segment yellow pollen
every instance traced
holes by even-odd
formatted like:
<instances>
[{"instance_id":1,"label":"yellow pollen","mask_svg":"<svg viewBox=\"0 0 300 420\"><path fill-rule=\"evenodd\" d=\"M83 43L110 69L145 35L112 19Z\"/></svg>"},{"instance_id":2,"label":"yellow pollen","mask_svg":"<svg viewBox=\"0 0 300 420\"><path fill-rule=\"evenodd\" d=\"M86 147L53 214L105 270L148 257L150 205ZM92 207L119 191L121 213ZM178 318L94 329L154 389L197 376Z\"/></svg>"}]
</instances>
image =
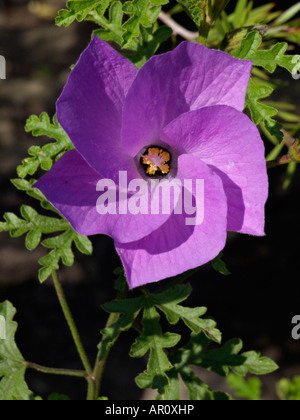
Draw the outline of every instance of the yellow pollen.
<instances>
[{"instance_id":1,"label":"yellow pollen","mask_svg":"<svg viewBox=\"0 0 300 420\"><path fill-rule=\"evenodd\" d=\"M147 174L151 175L155 175L158 170L160 170L164 175L169 173L170 169L170 166L166 163L169 162L171 158L170 154L166 151L162 149L155 147L151 147L153 148L148 148L147 154L146 155L142 155L142 160L143 164L148 165L148 167L146 171Z\"/></svg>"}]
</instances>

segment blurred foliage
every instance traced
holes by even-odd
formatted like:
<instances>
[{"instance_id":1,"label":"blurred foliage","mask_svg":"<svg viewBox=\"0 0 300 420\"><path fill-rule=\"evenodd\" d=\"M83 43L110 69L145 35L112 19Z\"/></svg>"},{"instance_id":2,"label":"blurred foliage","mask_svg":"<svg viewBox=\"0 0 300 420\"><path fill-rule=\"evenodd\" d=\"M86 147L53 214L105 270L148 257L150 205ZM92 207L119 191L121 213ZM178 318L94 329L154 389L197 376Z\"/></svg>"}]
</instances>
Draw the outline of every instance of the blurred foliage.
<instances>
[{"instance_id":1,"label":"blurred foliage","mask_svg":"<svg viewBox=\"0 0 300 420\"><path fill-rule=\"evenodd\" d=\"M295 376L292 380L283 378L278 382L277 387L277 393L280 399L283 400L300 400L300 376Z\"/></svg>"},{"instance_id":2,"label":"blurred foliage","mask_svg":"<svg viewBox=\"0 0 300 420\"><path fill-rule=\"evenodd\" d=\"M262 391L263 387L262 382L258 377L250 377L247 379L237 376L231 373L227 378L227 382L229 386L234 392L235 396L245 400L262 400ZM276 384L277 397L281 400L287 400L296 401L300 400L300 376L296 376L292 379L282 378Z\"/></svg>"}]
</instances>

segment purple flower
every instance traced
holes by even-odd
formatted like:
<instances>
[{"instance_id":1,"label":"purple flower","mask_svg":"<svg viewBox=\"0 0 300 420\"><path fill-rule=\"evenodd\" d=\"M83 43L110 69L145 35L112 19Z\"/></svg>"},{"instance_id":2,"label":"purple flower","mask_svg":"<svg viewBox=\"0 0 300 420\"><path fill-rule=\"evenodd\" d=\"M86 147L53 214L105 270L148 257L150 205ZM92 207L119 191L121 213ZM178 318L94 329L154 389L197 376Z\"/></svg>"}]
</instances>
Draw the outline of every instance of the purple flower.
<instances>
[{"instance_id":1,"label":"purple flower","mask_svg":"<svg viewBox=\"0 0 300 420\"><path fill-rule=\"evenodd\" d=\"M125 269L130 288L173 276L206 263L216 257L225 245L227 230L260 236L264 235L264 208L268 193L268 185L263 143L256 127L246 115L242 113L251 69L251 62L236 59L223 52L209 49L191 42L183 42L173 51L151 58L140 70L95 36L73 70L57 103L57 118L76 148L62 156L51 170L35 185L70 223L77 232L84 235L106 234L112 237ZM124 196L119 188L111 207L119 211L100 215L96 205L99 195L99 180L106 179L118 184L120 172L126 173L128 183L134 180L148 180L148 185L154 180L174 179L179 180L204 180L204 207L200 224L187 224L186 219L192 215L185 209L181 215L176 210L176 198L171 199L170 212L163 212L161 202L158 214L124 211ZM150 206L150 189L139 193L138 197ZM195 204L195 190L185 186L184 194ZM137 196L131 190L129 197Z\"/></svg>"}]
</instances>

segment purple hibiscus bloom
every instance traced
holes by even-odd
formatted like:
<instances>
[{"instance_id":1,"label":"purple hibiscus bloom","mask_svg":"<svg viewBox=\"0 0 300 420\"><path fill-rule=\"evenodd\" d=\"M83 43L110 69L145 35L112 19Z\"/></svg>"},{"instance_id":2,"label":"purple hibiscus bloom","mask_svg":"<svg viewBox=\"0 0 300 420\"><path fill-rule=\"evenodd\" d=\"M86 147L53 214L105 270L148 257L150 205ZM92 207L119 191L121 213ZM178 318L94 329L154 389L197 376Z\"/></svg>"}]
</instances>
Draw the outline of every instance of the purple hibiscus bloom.
<instances>
[{"instance_id":1,"label":"purple hibiscus bloom","mask_svg":"<svg viewBox=\"0 0 300 420\"><path fill-rule=\"evenodd\" d=\"M62 156L50 171L35 185L70 223L77 232L84 235L106 234L112 237L125 269L130 288L174 276L212 260L225 246L227 230L260 236L264 235L264 208L268 193L268 185L263 143L256 127L243 112L252 63L236 59L223 52L209 49L199 44L184 41L174 50L152 58L139 70L107 44L95 36L75 66L57 103L57 119L70 138L75 148ZM181 180L204 180L204 198L203 219L200 224L186 224L186 212L176 212L176 199L172 197L169 214L163 211L160 203L158 214L146 212L129 212L125 209L120 187L114 199L119 211L99 215L96 204L99 197L99 180L107 179L117 183L120 172L125 173L128 183L133 180L162 180L175 178ZM149 191L140 191L139 198L144 199L150 199ZM193 203L195 193L192 188Z\"/></svg>"}]
</instances>

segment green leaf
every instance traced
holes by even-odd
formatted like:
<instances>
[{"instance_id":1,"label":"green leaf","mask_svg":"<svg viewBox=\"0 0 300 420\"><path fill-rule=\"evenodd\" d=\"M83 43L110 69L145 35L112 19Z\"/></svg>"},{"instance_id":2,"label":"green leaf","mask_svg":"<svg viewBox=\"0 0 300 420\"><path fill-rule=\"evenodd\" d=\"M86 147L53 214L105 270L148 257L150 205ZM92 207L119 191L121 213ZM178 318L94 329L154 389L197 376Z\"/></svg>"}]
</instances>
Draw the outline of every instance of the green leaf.
<instances>
[{"instance_id":1,"label":"green leaf","mask_svg":"<svg viewBox=\"0 0 300 420\"><path fill-rule=\"evenodd\" d=\"M128 291L128 284L126 280L126 276L123 267L118 267L114 270L114 274L118 276L116 280L115 281L114 287L118 292L123 294L124 293Z\"/></svg>"},{"instance_id":2,"label":"green leaf","mask_svg":"<svg viewBox=\"0 0 300 420\"><path fill-rule=\"evenodd\" d=\"M167 40L172 34L172 30L168 27L164 26L161 26L153 32L153 27L147 29L141 26L141 35L140 40L134 40L131 47L129 51L123 54L139 68L150 58L155 54L161 43Z\"/></svg>"},{"instance_id":3,"label":"green leaf","mask_svg":"<svg viewBox=\"0 0 300 420\"><path fill-rule=\"evenodd\" d=\"M12 182L15 187L22 191L24 191L30 196L40 201L41 205L46 209L55 212L57 217L50 217L39 214L36 210L29 206L22 206L20 210L22 218L19 217L12 213L4 213L4 222L0 222L0 232L4 231L8 232L13 237L18 237L26 234L25 245L28 250L34 250L41 242L42 236L59 232L63 233L53 237L44 240L42 244L51 251L39 261L42 266L39 272L39 278L42 283L51 275L53 270L58 270L60 262L70 267L74 262L74 256L72 248L73 243L82 254L91 255L93 250L91 242L88 237L80 235L74 231L70 225L47 201L43 194L39 190L34 187L35 180L14 179Z\"/></svg>"},{"instance_id":4,"label":"green leaf","mask_svg":"<svg viewBox=\"0 0 300 420\"><path fill-rule=\"evenodd\" d=\"M281 400L300 401L300 376L295 376L294 378L290 380L291 379L284 378L280 380L277 384L277 393L279 397Z\"/></svg>"},{"instance_id":5,"label":"green leaf","mask_svg":"<svg viewBox=\"0 0 300 420\"><path fill-rule=\"evenodd\" d=\"M168 0L134 0L132 1L128 1L124 3L123 8L123 13L130 15L129 19L123 24L123 28L125 31L123 37L124 42L123 43L123 48L130 48L134 39L140 35L141 27L150 28L156 21L159 14L161 10L161 6L168 3Z\"/></svg>"},{"instance_id":6,"label":"green leaf","mask_svg":"<svg viewBox=\"0 0 300 420\"><path fill-rule=\"evenodd\" d=\"M178 0L178 1L188 13L196 25L200 27L203 22L205 22L206 18L206 8L207 0Z\"/></svg>"},{"instance_id":7,"label":"green leaf","mask_svg":"<svg viewBox=\"0 0 300 420\"><path fill-rule=\"evenodd\" d=\"M39 262L42 266L39 272L39 278L41 282L44 282L47 278L51 276L52 271L58 270L60 261L67 266L72 266L74 262L74 256L72 248L73 242L74 242L78 250L84 254L91 255L92 251L92 245L89 239L80 235L72 229L70 228L58 236L46 239L42 243L43 246L51 250L48 254L40 259Z\"/></svg>"},{"instance_id":8,"label":"green leaf","mask_svg":"<svg viewBox=\"0 0 300 420\"><path fill-rule=\"evenodd\" d=\"M26 363L15 342L15 335L17 328L17 324L13 321L16 311L12 304L7 301L0 304L0 315L5 318L6 328L6 339L4 340L0 339L0 400L31 400L33 396L26 383L24 378L26 369Z\"/></svg>"},{"instance_id":9,"label":"green leaf","mask_svg":"<svg viewBox=\"0 0 300 420\"><path fill-rule=\"evenodd\" d=\"M56 20L56 24L59 26L69 26L75 19L79 22L83 21L89 14L91 12L97 8L101 8L102 16L109 5L113 0L74 0L67 2L67 9L63 9L59 11Z\"/></svg>"},{"instance_id":10,"label":"green leaf","mask_svg":"<svg viewBox=\"0 0 300 420\"><path fill-rule=\"evenodd\" d=\"M123 17L122 4L119 0L111 4L109 11L109 18L107 19L99 13L97 9L92 15L97 23L103 27L103 29L97 29L93 32L98 36L105 41L114 41L120 45L122 45L123 41L123 34L122 23Z\"/></svg>"},{"instance_id":11,"label":"green leaf","mask_svg":"<svg viewBox=\"0 0 300 420\"><path fill-rule=\"evenodd\" d=\"M30 132L35 136L46 136L57 141L56 142L44 145L43 147L33 146L28 151L30 156L22 161L22 164L17 169L18 176L23 179L28 175L32 175L37 171L39 167L46 171L50 170L53 164L53 160L59 155L69 150L74 149L67 135L58 123L54 115L52 124L47 113L43 113L39 116L33 115L27 120L25 127L25 132Z\"/></svg>"},{"instance_id":12,"label":"green leaf","mask_svg":"<svg viewBox=\"0 0 300 420\"><path fill-rule=\"evenodd\" d=\"M42 234L48 234L64 230L70 228L69 223L63 219L54 218L40 215L32 208L28 206L22 206L21 211L22 219L11 213L5 213L4 216L5 222L0 222L0 231L8 231L12 237L17 237L27 233L26 240L25 242L27 249L32 250L38 246Z\"/></svg>"},{"instance_id":13,"label":"green leaf","mask_svg":"<svg viewBox=\"0 0 300 420\"><path fill-rule=\"evenodd\" d=\"M101 331L103 338L99 346L100 353L99 354L99 360L102 360L112 346L118 338L121 332L128 330L132 327L133 322L134 322L143 306L144 301L144 297L137 298L132 298L124 300L118 300L102 305L103 309L111 313L117 313L122 314L118 319L106 328Z\"/></svg>"},{"instance_id":14,"label":"green leaf","mask_svg":"<svg viewBox=\"0 0 300 420\"><path fill-rule=\"evenodd\" d=\"M164 398L164 400L180 400L180 383L178 374L177 369L173 367L172 369L167 372L168 380L168 384L165 389Z\"/></svg>"},{"instance_id":15,"label":"green leaf","mask_svg":"<svg viewBox=\"0 0 300 420\"><path fill-rule=\"evenodd\" d=\"M230 0L209 0L207 3L208 12L208 16L210 20L211 24L215 22L218 18L221 13L226 7L228 4Z\"/></svg>"},{"instance_id":16,"label":"green leaf","mask_svg":"<svg viewBox=\"0 0 300 420\"><path fill-rule=\"evenodd\" d=\"M260 357L259 353L253 351L241 353L243 345L242 341L238 339L232 339L217 349L209 350L210 341L202 334L196 335L192 333L189 344L183 348L175 352L171 360L176 365L179 370L184 366L195 365L212 371L221 376L227 376L230 371L240 376L244 376L248 373L252 373L256 375L263 375L274 371L279 367L271 359L264 357Z\"/></svg>"},{"instance_id":17,"label":"green leaf","mask_svg":"<svg viewBox=\"0 0 300 420\"><path fill-rule=\"evenodd\" d=\"M172 368L164 349L167 348L173 347L177 344L181 337L177 334L171 333L167 333L163 334L159 322L160 318L158 313L154 307L149 307L144 309L143 321L142 321L144 329L142 334L135 342L132 346L130 354L133 357L142 357L149 351L150 353L146 371L138 376L135 381L140 388L150 388L157 389L160 394L164 393L169 381L166 372Z\"/></svg>"},{"instance_id":18,"label":"green leaf","mask_svg":"<svg viewBox=\"0 0 300 420\"><path fill-rule=\"evenodd\" d=\"M286 176L286 177L283 184L283 188L286 189L290 186L294 176L297 169L298 164L295 162L290 162L287 167ZM1 226L0 228L1 230Z\"/></svg>"},{"instance_id":19,"label":"green leaf","mask_svg":"<svg viewBox=\"0 0 300 420\"><path fill-rule=\"evenodd\" d=\"M230 374L227 379L229 386L235 391L235 395L238 397L253 401L256 400L261 400L261 388L262 384L259 378L255 377L252 377L247 380L234 374Z\"/></svg>"},{"instance_id":20,"label":"green leaf","mask_svg":"<svg viewBox=\"0 0 300 420\"><path fill-rule=\"evenodd\" d=\"M42 235L55 233L61 231L65 231L60 235L42 241L42 245L52 250L45 256L41 258L39 262L43 267L38 274L41 282L45 281L51 274L53 270L58 270L60 259L66 266L71 266L74 261L74 255L72 249L73 241L78 250L84 254L91 255L92 251L92 245L90 241L87 237L80 235L73 230L65 219L45 216L39 214L31 207L22 205L21 210L22 219L12 213L4 213L5 222L0 222L0 231L8 231L12 237L17 237L26 234L25 244L28 250L33 250L38 246L41 240Z\"/></svg>"},{"instance_id":21,"label":"green leaf","mask_svg":"<svg viewBox=\"0 0 300 420\"><path fill-rule=\"evenodd\" d=\"M242 366L236 366L232 369L234 373L241 376L245 376L249 372L255 375L265 375L273 372L278 369L277 365L274 361L267 357L260 357L260 353L253 351L242 353L241 357L245 358L244 362Z\"/></svg>"},{"instance_id":22,"label":"green leaf","mask_svg":"<svg viewBox=\"0 0 300 420\"><path fill-rule=\"evenodd\" d=\"M202 331L211 339L219 343L221 340L221 335L220 331L216 329L216 323L210 319L202 319L201 317L207 312L207 308L203 307L192 308L184 307L178 304L187 299L190 295L192 291L191 287L187 284L185 285L177 285L174 290L169 290L160 294L155 294L150 296L151 302L166 315L169 323L173 325L178 323L180 319L184 322L187 327L197 334Z\"/></svg>"},{"instance_id":23,"label":"green leaf","mask_svg":"<svg viewBox=\"0 0 300 420\"><path fill-rule=\"evenodd\" d=\"M197 26L200 27L207 24L212 27L215 22L218 18L221 13L226 7L230 0L177 0L183 7Z\"/></svg>"},{"instance_id":24,"label":"green leaf","mask_svg":"<svg viewBox=\"0 0 300 420\"><path fill-rule=\"evenodd\" d=\"M253 352L240 353L242 349L242 342L237 339L231 340L221 347L211 350L209 349L211 342L203 333L197 335L192 332L189 344L172 352L170 355L169 360L173 366L173 369L168 371L169 383L173 386L166 387L166 391L164 395L164 399L179 399L178 381L180 375L189 393L189 399L194 400L227 400L231 398L226 394L212 391L191 369L192 366L197 366L214 372L222 376L228 376L231 371L240 376L244 376L249 372L257 375L270 373L278 368L276 364L268 358L260 357L259 353ZM250 381L248 392L249 397L251 386L251 395L253 398L256 389L254 384Z\"/></svg>"},{"instance_id":25,"label":"green leaf","mask_svg":"<svg viewBox=\"0 0 300 420\"><path fill-rule=\"evenodd\" d=\"M277 109L263 103L259 100L270 96L273 91L271 87L264 85L256 85L251 78L247 90L246 99L246 106L249 108L253 122L257 125L264 121L265 126L271 134L276 136L279 141L281 141L283 137L281 130L282 126L276 121L272 118L278 113Z\"/></svg>"},{"instance_id":26,"label":"green leaf","mask_svg":"<svg viewBox=\"0 0 300 420\"><path fill-rule=\"evenodd\" d=\"M92 243L91 242L88 237L79 234L75 234L77 235L74 235L74 242L75 244L77 249L83 254L87 255L91 255L93 251Z\"/></svg>"},{"instance_id":27,"label":"green leaf","mask_svg":"<svg viewBox=\"0 0 300 420\"><path fill-rule=\"evenodd\" d=\"M244 23L244 26L251 26L257 24L265 24L269 22L270 22L270 15L272 21L273 17L273 16L278 16L278 12L274 15L274 13L270 13L274 7L275 5L273 1L273 3L269 3L255 8L249 12L249 14Z\"/></svg>"},{"instance_id":28,"label":"green leaf","mask_svg":"<svg viewBox=\"0 0 300 420\"><path fill-rule=\"evenodd\" d=\"M236 6L236 7L233 13L233 27L236 28L243 26L244 21L245 17L245 13L248 1L249 0L238 0Z\"/></svg>"},{"instance_id":29,"label":"green leaf","mask_svg":"<svg viewBox=\"0 0 300 420\"><path fill-rule=\"evenodd\" d=\"M215 259L211 261L211 262L213 269L217 271L221 274L227 276L231 274L226 265L222 259L223 253L221 252Z\"/></svg>"},{"instance_id":30,"label":"green leaf","mask_svg":"<svg viewBox=\"0 0 300 420\"><path fill-rule=\"evenodd\" d=\"M12 184L19 190L22 191L26 192L26 194L35 199L39 201L42 207L47 210L51 210L52 212L56 213L60 216L59 212L48 202L46 198L42 193L41 191L36 188L34 188L34 184L36 183L36 179L30 179L29 181L24 179L20 179L16 178L18 179L11 179Z\"/></svg>"},{"instance_id":31,"label":"green leaf","mask_svg":"<svg viewBox=\"0 0 300 420\"><path fill-rule=\"evenodd\" d=\"M296 74L300 67L300 55L284 55L288 48L288 44L284 42L276 44L270 50L258 50L262 43L262 37L256 30L248 34L241 44L240 48L232 54L235 57L245 60L251 60L254 66L262 67L271 73L275 71L278 66L285 68L293 74Z\"/></svg>"},{"instance_id":32,"label":"green leaf","mask_svg":"<svg viewBox=\"0 0 300 420\"><path fill-rule=\"evenodd\" d=\"M209 386L202 381L190 368L186 367L179 372L181 376L185 386L187 388L189 396L189 400L199 400L210 401L215 400L213 401L220 400L230 400L229 395L221 392L215 392L211 390Z\"/></svg>"},{"instance_id":33,"label":"green leaf","mask_svg":"<svg viewBox=\"0 0 300 420\"><path fill-rule=\"evenodd\" d=\"M286 23L294 17L300 12L300 2L297 2L297 3L290 7L275 20L274 25L282 25Z\"/></svg>"}]
</instances>

